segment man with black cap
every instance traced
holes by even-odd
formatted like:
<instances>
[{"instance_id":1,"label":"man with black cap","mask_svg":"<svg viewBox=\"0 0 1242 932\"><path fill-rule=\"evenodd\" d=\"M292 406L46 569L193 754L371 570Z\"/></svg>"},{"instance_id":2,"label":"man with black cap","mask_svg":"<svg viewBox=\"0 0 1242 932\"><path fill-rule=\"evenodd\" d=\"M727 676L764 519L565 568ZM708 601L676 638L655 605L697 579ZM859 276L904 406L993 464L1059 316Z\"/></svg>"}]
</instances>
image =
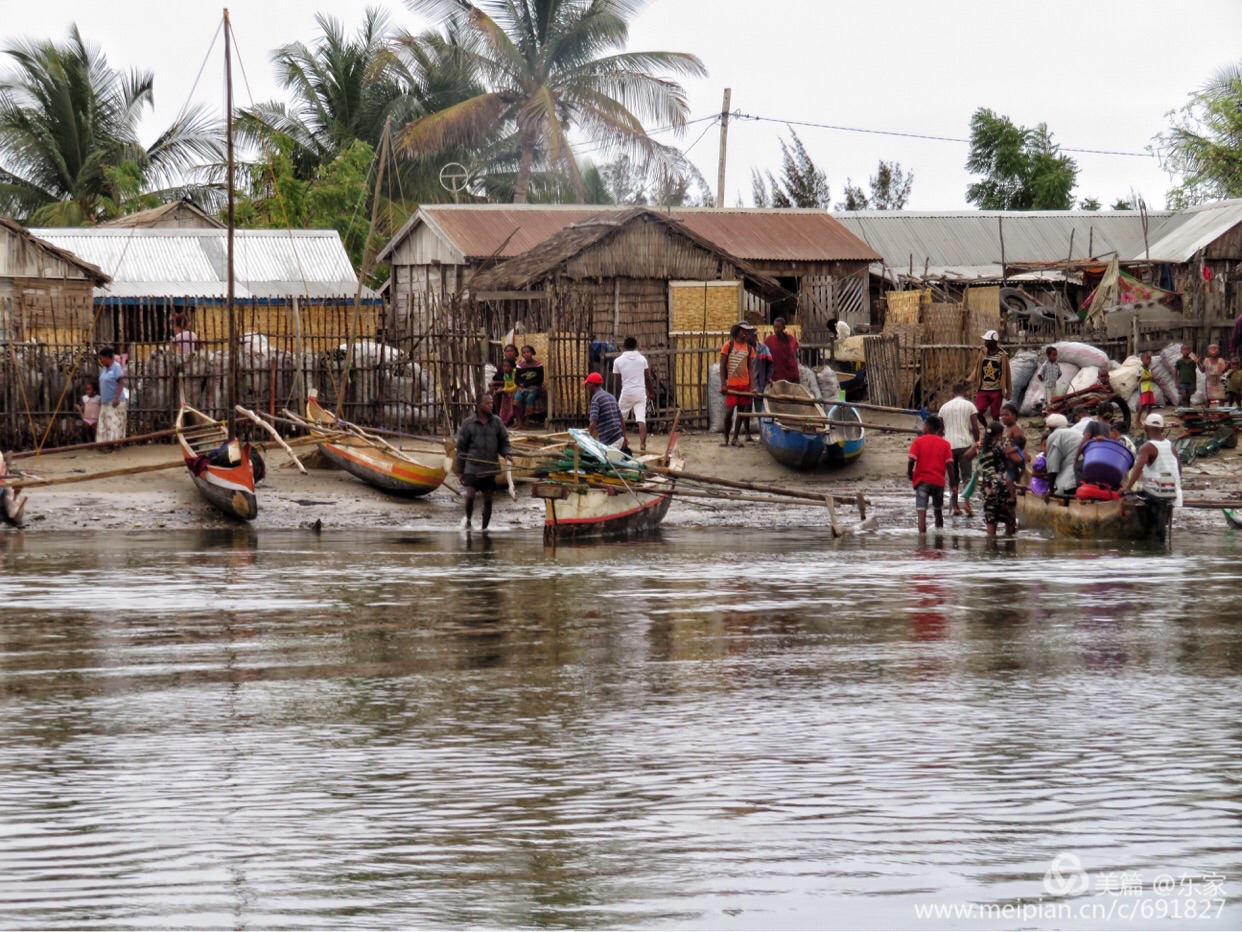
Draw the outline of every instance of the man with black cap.
<instances>
[{"instance_id":1,"label":"man with black cap","mask_svg":"<svg viewBox=\"0 0 1242 932\"><path fill-rule=\"evenodd\" d=\"M628 452L628 446L619 405L615 397L603 388L604 380L599 372L591 372L582 383L587 390L590 399L589 410L589 432L602 443Z\"/></svg>"},{"instance_id":2,"label":"man with black cap","mask_svg":"<svg viewBox=\"0 0 1242 932\"><path fill-rule=\"evenodd\" d=\"M1012 379L1008 354L999 347L999 333L994 330L988 330L982 336L984 346L975 364L970 380L976 389L975 406L981 418L988 413L994 419L999 418L1003 402L1012 392Z\"/></svg>"}]
</instances>

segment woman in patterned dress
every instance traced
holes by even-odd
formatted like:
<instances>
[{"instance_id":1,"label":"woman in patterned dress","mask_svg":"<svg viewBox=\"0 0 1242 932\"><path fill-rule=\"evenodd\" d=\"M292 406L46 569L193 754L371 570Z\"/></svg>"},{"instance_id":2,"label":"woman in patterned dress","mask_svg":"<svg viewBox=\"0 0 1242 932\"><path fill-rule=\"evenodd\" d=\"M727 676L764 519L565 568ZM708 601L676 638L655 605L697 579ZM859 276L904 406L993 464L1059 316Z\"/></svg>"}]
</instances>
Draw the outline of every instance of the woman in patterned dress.
<instances>
[{"instance_id":1,"label":"woman in patterned dress","mask_svg":"<svg viewBox=\"0 0 1242 932\"><path fill-rule=\"evenodd\" d=\"M995 538L998 525L1005 524L1007 537L1016 533L1016 517L1015 513L1016 495L1015 485L1009 475L1003 437L1004 427L1000 421L992 421L984 433L975 465L983 498L986 531L989 538Z\"/></svg>"}]
</instances>

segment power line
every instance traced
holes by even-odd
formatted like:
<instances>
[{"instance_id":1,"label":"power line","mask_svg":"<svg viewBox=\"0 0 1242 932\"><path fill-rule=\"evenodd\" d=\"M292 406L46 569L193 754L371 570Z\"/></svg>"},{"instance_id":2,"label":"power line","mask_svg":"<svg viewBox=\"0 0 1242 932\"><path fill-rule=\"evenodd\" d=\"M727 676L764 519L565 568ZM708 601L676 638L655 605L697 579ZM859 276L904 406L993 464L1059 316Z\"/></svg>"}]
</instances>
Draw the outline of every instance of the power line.
<instances>
[{"instance_id":1,"label":"power line","mask_svg":"<svg viewBox=\"0 0 1242 932\"><path fill-rule=\"evenodd\" d=\"M817 128L839 131L936 141L970 144L971 140L966 138L888 130L881 130L796 120L789 120L742 113L736 110L729 115L734 119L778 123L787 125ZM1129 152L1125 151L1067 147L1061 146L1058 151L1076 153L1145 158L1155 158L1152 152Z\"/></svg>"}]
</instances>

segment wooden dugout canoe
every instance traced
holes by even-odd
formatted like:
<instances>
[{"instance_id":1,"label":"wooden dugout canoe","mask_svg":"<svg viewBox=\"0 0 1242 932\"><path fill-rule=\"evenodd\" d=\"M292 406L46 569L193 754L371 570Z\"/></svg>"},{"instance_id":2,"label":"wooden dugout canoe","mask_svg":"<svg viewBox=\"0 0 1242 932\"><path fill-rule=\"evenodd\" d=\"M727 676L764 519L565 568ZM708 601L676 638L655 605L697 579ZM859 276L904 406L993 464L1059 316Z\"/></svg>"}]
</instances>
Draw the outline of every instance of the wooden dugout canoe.
<instances>
[{"instance_id":1,"label":"wooden dugout canoe","mask_svg":"<svg viewBox=\"0 0 1242 932\"><path fill-rule=\"evenodd\" d=\"M759 419L760 439L765 449L777 462L795 469L812 469L823 459L827 442L821 427L813 422L793 420L782 420L781 415L811 416L826 417L823 409L819 404L811 405L765 398L763 402L763 412L772 416ZM797 383L780 380L769 386L770 393L805 398L810 401L813 397L807 389Z\"/></svg>"},{"instance_id":2,"label":"wooden dugout canoe","mask_svg":"<svg viewBox=\"0 0 1242 932\"><path fill-rule=\"evenodd\" d=\"M1041 496L1019 492L1015 512L1022 528L1049 530L1057 537L1092 540L1162 541L1167 538L1173 506L1169 501L1143 496L1129 496L1117 501L1088 501L1053 497L1045 502Z\"/></svg>"},{"instance_id":3,"label":"wooden dugout canoe","mask_svg":"<svg viewBox=\"0 0 1242 932\"><path fill-rule=\"evenodd\" d=\"M258 515L258 504L255 489L257 464L262 477L263 461L251 445L230 437L225 425L184 403L176 420L177 439L195 487L204 499L223 513L239 520L252 520Z\"/></svg>"},{"instance_id":4,"label":"wooden dugout canoe","mask_svg":"<svg viewBox=\"0 0 1242 932\"><path fill-rule=\"evenodd\" d=\"M833 422L850 421L854 423L848 424L833 423L830 437L825 449L824 462L830 466L842 466L851 463L861 455L865 446L865 430L861 424L861 418L856 409L846 404L836 404L828 410L828 419Z\"/></svg>"},{"instance_id":5,"label":"wooden dugout canoe","mask_svg":"<svg viewBox=\"0 0 1242 932\"><path fill-rule=\"evenodd\" d=\"M413 497L429 494L441 486L447 476L443 456L435 458L433 454L417 456L372 442L362 435L320 443L317 448L333 464L353 476L390 494ZM320 406L316 398L310 397L307 403L307 420L325 430L336 430L338 426L336 416Z\"/></svg>"},{"instance_id":6,"label":"wooden dugout canoe","mask_svg":"<svg viewBox=\"0 0 1242 932\"><path fill-rule=\"evenodd\" d=\"M545 499L545 514L544 537L549 542L598 538L623 538L641 535L656 530L667 514L672 500L673 480L663 479L630 485L628 489L619 483L593 483L574 486L570 482L540 483L535 486L534 495Z\"/></svg>"}]
</instances>

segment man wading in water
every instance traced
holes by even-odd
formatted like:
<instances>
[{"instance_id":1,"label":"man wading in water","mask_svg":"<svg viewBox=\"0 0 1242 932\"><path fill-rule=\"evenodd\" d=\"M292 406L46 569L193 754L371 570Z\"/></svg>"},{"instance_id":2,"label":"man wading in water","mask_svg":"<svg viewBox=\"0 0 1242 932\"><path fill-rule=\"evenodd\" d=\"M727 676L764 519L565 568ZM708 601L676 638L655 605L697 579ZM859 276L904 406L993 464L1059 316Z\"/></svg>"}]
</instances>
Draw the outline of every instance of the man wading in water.
<instances>
[{"instance_id":1,"label":"man wading in water","mask_svg":"<svg viewBox=\"0 0 1242 932\"><path fill-rule=\"evenodd\" d=\"M476 403L476 412L464 421L457 435L454 471L466 488L465 515L460 526L467 531L471 526L476 492L483 493L482 530L488 530L491 516L496 477L500 472L499 458L503 457L512 465L512 457L508 433L500 418L493 415L493 399L491 394L485 393L478 396Z\"/></svg>"}]
</instances>

